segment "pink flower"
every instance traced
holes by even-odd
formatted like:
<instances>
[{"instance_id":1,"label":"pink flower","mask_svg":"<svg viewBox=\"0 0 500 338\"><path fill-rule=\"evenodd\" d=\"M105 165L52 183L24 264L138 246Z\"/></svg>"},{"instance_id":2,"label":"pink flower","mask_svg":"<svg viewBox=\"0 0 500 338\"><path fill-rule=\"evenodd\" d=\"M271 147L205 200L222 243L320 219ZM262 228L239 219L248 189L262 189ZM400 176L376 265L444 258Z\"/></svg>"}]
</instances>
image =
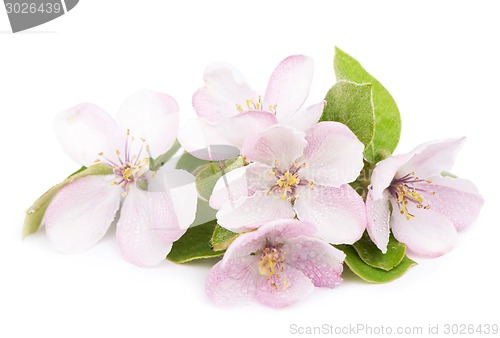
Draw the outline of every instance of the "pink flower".
<instances>
[{"instance_id":1,"label":"pink flower","mask_svg":"<svg viewBox=\"0 0 500 338\"><path fill-rule=\"evenodd\" d=\"M386 252L390 229L396 238L414 252L423 256L436 257L444 254L452 249L457 238L457 230L461 230L470 224L476 219L483 204L483 200L477 189L470 181L462 179L442 176L441 172L450 170L454 161L455 154L464 142L464 138L426 143L420 146L411 152L407 154L390 157L378 163L372 174L371 181L371 189L367 196L368 225L367 229L372 240L382 252Z\"/></svg>"},{"instance_id":2,"label":"pink flower","mask_svg":"<svg viewBox=\"0 0 500 338\"><path fill-rule=\"evenodd\" d=\"M102 238L110 226L118 217L116 235L124 258L137 265L148 266L157 264L164 259L170 250L173 241L177 240L194 220L197 198L193 175L181 170L160 169L156 172L149 171L149 157L155 158L166 152L175 141L178 122L178 107L176 101L167 95L151 91L141 91L129 97L120 108L116 121L102 109L92 104L81 104L63 112L55 118L55 130L61 144L68 155L82 165L89 166L95 162L103 162L113 169L114 174L81 178L61 189L51 202L45 214L45 225L48 238L59 251L74 252L89 248Z\"/></svg>"},{"instance_id":3,"label":"pink flower","mask_svg":"<svg viewBox=\"0 0 500 338\"><path fill-rule=\"evenodd\" d=\"M306 133L287 127L277 125L248 140L243 146L242 153L251 164L247 166L233 171L218 181L209 202L211 207L218 210L217 219L220 225L232 231L241 232L254 229L260 225L278 218L294 218L313 223L317 229L317 236L333 244L352 243L360 238L366 226L366 215L364 201L347 183L356 179L363 166L363 145L345 125L335 122L321 122L314 126ZM225 188L226 180L230 185Z\"/></svg>"},{"instance_id":4,"label":"pink flower","mask_svg":"<svg viewBox=\"0 0 500 338\"><path fill-rule=\"evenodd\" d=\"M345 257L344 253L325 242L314 237L314 228L312 224L295 220L277 220L262 226L256 231L240 235L228 248L222 260L215 265L209 273L206 283L206 291L209 298L216 303L222 305L229 305L254 300L273 307L281 307L289 305L303 298L313 290L314 286L334 288L342 281L341 275L343 268L342 264Z\"/></svg>"},{"instance_id":5,"label":"pink flower","mask_svg":"<svg viewBox=\"0 0 500 338\"><path fill-rule=\"evenodd\" d=\"M312 58L302 55L295 55L288 57L279 63L270 77L265 95L261 96L254 92L240 73L230 65L218 63L210 65L204 72L205 86L197 91L193 96L193 106L200 119L191 121L181 131L179 139L184 148L196 156L197 150L216 145L232 145L240 149L247 138L258 133L269 126L278 123L292 126L300 130L306 130L320 119L326 101L320 102L305 109L301 108L308 95L313 73L313 63Z\"/></svg>"}]
</instances>

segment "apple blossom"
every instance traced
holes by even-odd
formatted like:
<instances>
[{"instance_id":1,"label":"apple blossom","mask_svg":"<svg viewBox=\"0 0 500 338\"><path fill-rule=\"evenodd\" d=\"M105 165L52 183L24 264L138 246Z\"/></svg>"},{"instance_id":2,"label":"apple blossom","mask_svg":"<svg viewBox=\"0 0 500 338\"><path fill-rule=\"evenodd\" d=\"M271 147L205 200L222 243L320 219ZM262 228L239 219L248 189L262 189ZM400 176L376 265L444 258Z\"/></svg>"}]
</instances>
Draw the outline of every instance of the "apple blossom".
<instances>
[{"instance_id":1,"label":"apple blossom","mask_svg":"<svg viewBox=\"0 0 500 338\"><path fill-rule=\"evenodd\" d=\"M363 145L345 125L335 122L320 122L308 130L306 134L288 127L278 125L269 128L260 134L249 139L243 146L242 153L250 163L248 166L230 172L224 180L220 178L210 199L210 206L218 211L216 216L220 225L232 231L241 232L253 229L259 225L277 218L295 218L313 223L317 229L317 236L333 244L347 243L351 244L360 238L366 226L365 206L361 197L347 184L356 179L363 166ZM229 182L227 189L225 180Z\"/></svg>"},{"instance_id":2,"label":"apple blossom","mask_svg":"<svg viewBox=\"0 0 500 338\"><path fill-rule=\"evenodd\" d=\"M267 127L277 123L292 126L297 129L305 131L319 120L326 104L324 100L305 109L301 108L308 95L314 68L312 58L302 55L294 55L286 58L280 62L271 75L264 96L258 95L247 83L243 76L233 67L227 64L215 63L207 67L204 74L205 86L198 90L193 96L193 106L200 119L192 120L180 131L179 140L185 149L196 156L199 150L215 145L231 145L240 149L247 138L260 132Z\"/></svg>"},{"instance_id":3,"label":"apple blossom","mask_svg":"<svg viewBox=\"0 0 500 338\"><path fill-rule=\"evenodd\" d=\"M175 141L178 122L178 107L176 101L168 95L150 91L141 91L129 97L120 108L116 121L102 109L92 104L80 104L59 114L55 120L55 130L61 144L68 155L82 165L87 166L100 161L112 168L114 174L99 176L90 176L79 179L61 189L51 202L45 214L45 225L48 238L58 250L65 252L81 251L90 247L102 238L112 223L117 220L116 234L122 254L129 262L142 266L156 265L165 258L174 242L184 233L195 217L197 196L193 176L185 171L162 168L154 173L149 170L149 158L158 156L166 152Z\"/></svg>"},{"instance_id":4,"label":"apple blossom","mask_svg":"<svg viewBox=\"0 0 500 338\"><path fill-rule=\"evenodd\" d=\"M222 260L212 268L206 282L206 291L209 298L216 303L222 305L230 305L255 300L272 307L281 307L289 305L303 298L313 290L314 286L334 288L342 281L341 275L343 268L342 264L345 257L344 253L325 242L313 236L315 230L313 224L291 219L272 221L263 225L255 231L240 235L228 248Z\"/></svg>"},{"instance_id":5,"label":"apple blossom","mask_svg":"<svg viewBox=\"0 0 500 338\"><path fill-rule=\"evenodd\" d=\"M368 230L370 237L380 250L386 253L390 230L397 240L406 244L409 249L418 254L431 257L439 256L453 249L457 236L457 231L466 227L476 219L483 204L483 200L474 184L467 180L442 175L442 171L448 171L453 165L455 154L464 142L464 138L424 143L408 154L392 156L378 163L371 176L371 186L367 196Z\"/></svg>"}]
</instances>

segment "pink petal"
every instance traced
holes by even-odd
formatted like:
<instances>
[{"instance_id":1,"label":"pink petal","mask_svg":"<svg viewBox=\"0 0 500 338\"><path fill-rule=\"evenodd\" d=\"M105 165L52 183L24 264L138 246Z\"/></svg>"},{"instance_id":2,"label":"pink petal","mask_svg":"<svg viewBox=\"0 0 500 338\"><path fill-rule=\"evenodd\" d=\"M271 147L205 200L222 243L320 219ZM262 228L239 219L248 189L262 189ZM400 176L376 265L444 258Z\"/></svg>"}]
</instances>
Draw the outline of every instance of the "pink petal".
<instances>
[{"instance_id":1,"label":"pink petal","mask_svg":"<svg viewBox=\"0 0 500 338\"><path fill-rule=\"evenodd\" d=\"M299 192L299 198L295 201L294 208L297 214L298 219L313 223L318 229L316 236L332 244L351 244L358 240L362 235L366 227L366 216L365 205L360 195L348 185L344 185L339 188L315 186L313 190L303 187Z\"/></svg>"},{"instance_id":2,"label":"pink petal","mask_svg":"<svg viewBox=\"0 0 500 338\"><path fill-rule=\"evenodd\" d=\"M205 86L197 91L193 96L192 103L197 114L201 117L205 118L211 122L216 123L238 114L237 104L241 105L243 109L247 109L246 100L253 100L257 102L255 94L239 71L230 65L221 63L215 63L208 66L204 74Z\"/></svg>"},{"instance_id":3,"label":"pink petal","mask_svg":"<svg viewBox=\"0 0 500 338\"><path fill-rule=\"evenodd\" d=\"M178 140L184 150L193 156L205 160L225 160L231 158L237 157L240 153L239 149L235 147L221 135L217 125L212 124L203 119L198 118L188 120L186 124L179 130Z\"/></svg>"},{"instance_id":4,"label":"pink petal","mask_svg":"<svg viewBox=\"0 0 500 338\"><path fill-rule=\"evenodd\" d=\"M311 224L291 219L274 221L264 225L255 231L242 234L230 245L221 262L217 263L210 272L206 285L206 290L210 299L219 304L226 305L249 301L255 298L264 304L276 307L288 305L302 298L312 290L313 284L304 274L288 264L280 275L281 280L287 280L287 284L274 288L270 285L270 281L266 280L265 276L260 275L258 265L260 258L257 252L268 245L277 245L285 243L299 236L310 236L316 228Z\"/></svg>"},{"instance_id":5,"label":"pink petal","mask_svg":"<svg viewBox=\"0 0 500 338\"><path fill-rule=\"evenodd\" d=\"M304 160L307 165L301 172L302 175L316 184L322 185L339 187L343 184L354 181L358 176L363 166L363 154L364 146L350 130L347 126L337 122L320 122L309 130L306 135L307 145L304 151Z\"/></svg>"},{"instance_id":6,"label":"pink petal","mask_svg":"<svg viewBox=\"0 0 500 338\"><path fill-rule=\"evenodd\" d=\"M169 150L177 137L177 133L179 121L179 108L175 99L168 95L150 90L143 90L132 95L126 99L118 111L117 120L122 129L125 131L129 129L131 134L136 138L143 138L149 146L153 157L156 157L163 154ZM140 146L139 142L135 142Z\"/></svg>"},{"instance_id":7,"label":"pink petal","mask_svg":"<svg viewBox=\"0 0 500 338\"><path fill-rule=\"evenodd\" d=\"M314 105L310 106L306 109L302 109L295 112L279 120L279 124L291 126L298 130L306 131L312 127L318 122L322 115L326 102L324 100Z\"/></svg>"},{"instance_id":8,"label":"pink petal","mask_svg":"<svg viewBox=\"0 0 500 338\"><path fill-rule=\"evenodd\" d=\"M185 230L181 228L176 213L176 209L169 193L165 192L147 192L131 186L122 207L120 218L117 224L117 229L116 234L123 257L128 261L136 265L145 267L157 265L163 260L170 251L173 242L182 236Z\"/></svg>"},{"instance_id":9,"label":"pink petal","mask_svg":"<svg viewBox=\"0 0 500 338\"><path fill-rule=\"evenodd\" d=\"M388 188L402 166L408 161L412 158L412 154L406 154L402 155L397 155L391 156L379 162L374 169L371 175L371 192L372 198L377 200L383 198L383 192Z\"/></svg>"},{"instance_id":10,"label":"pink petal","mask_svg":"<svg viewBox=\"0 0 500 338\"><path fill-rule=\"evenodd\" d=\"M387 253L387 247L389 240L390 228L389 230L390 218L390 210L389 193L386 189L383 194L383 197L379 199L374 199L372 191L369 191L366 199L367 221L367 230L370 237L373 242L383 253Z\"/></svg>"},{"instance_id":11,"label":"pink petal","mask_svg":"<svg viewBox=\"0 0 500 338\"><path fill-rule=\"evenodd\" d=\"M397 212L398 208L393 202L393 212L391 218L391 226L393 234L397 240L407 245L408 249L420 255L428 257L438 257L450 251L455 245L457 238L457 232L453 224L443 215L431 210L419 209L416 208L412 209L412 214L416 217L407 220L405 216Z\"/></svg>"},{"instance_id":12,"label":"pink petal","mask_svg":"<svg viewBox=\"0 0 500 338\"><path fill-rule=\"evenodd\" d=\"M257 279L261 278L258 271L258 256L246 256L232 260L229 264L225 264L223 260L219 262L211 268L206 281L205 287L208 298L215 303L221 306L228 306L247 302L255 298L256 283Z\"/></svg>"},{"instance_id":13,"label":"pink petal","mask_svg":"<svg viewBox=\"0 0 500 338\"><path fill-rule=\"evenodd\" d=\"M250 137L258 134L268 127L277 123L276 117L271 113L264 111L257 111L254 110L245 112L224 120L218 125L218 129L221 135L233 145L241 149L246 139Z\"/></svg>"},{"instance_id":14,"label":"pink petal","mask_svg":"<svg viewBox=\"0 0 500 338\"><path fill-rule=\"evenodd\" d=\"M424 202L429 205L433 211L445 215L454 225L457 230L461 230L474 222L477 218L484 203L483 199L472 182L464 179L445 177L432 177L432 184L425 184L426 191L434 191L436 194L425 193L424 198Z\"/></svg>"},{"instance_id":15,"label":"pink petal","mask_svg":"<svg viewBox=\"0 0 500 338\"><path fill-rule=\"evenodd\" d=\"M282 199L274 194L268 195L264 192L259 191L251 196L242 198L235 201L230 201L224 204L216 214L219 225L231 231L240 232L257 228L263 224L270 221L282 218L292 218L296 215L291 205L288 201Z\"/></svg>"},{"instance_id":16,"label":"pink petal","mask_svg":"<svg viewBox=\"0 0 500 338\"><path fill-rule=\"evenodd\" d=\"M427 177L433 175L439 174L443 171L448 171L452 168L456 154L463 144L466 138L459 138L457 139L451 139L440 141L434 141L419 146L410 153L414 154L413 158L406 163L398 172L398 178L414 171L418 177Z\"/></svg>"},{"instance_id":17,"label":"pink petal","mask_svg":"<svg viewBox=\"0 0 500 338\"><path fill-rule=\"evenodd\" d=\"M316 238L296 237L287 240L283 248L286 253L286 264L292 266L306 275L316 287L336 287L342 280L341 276L343 269L343 263L345 256L343 252L335 248L326 242Z\"/></svg>"},{"instance_id":18,"label":"pink petal","mask_svg":"<svg viewBox=\"0 0 500 338\"><path fill-rule=\"evenodd\" d=\"M95 105L86 103L87 104L81 104L62 112L54 118L54 126L57 137L66 154L81 165L90 166L97 159L100 152L104 152L105 156L114 158L116 150L121 150L124 144L125 138L125 133L121 132L113 118L103 110Z\"/></svg>"},{"instance_id":19,"label":"pink petal","mask_svg":"<svg viewBox=\"0 0 500 338\"><path fill-rule=\"evenodd\" d=\"M261 225L257 230L241 234L228 248L224 256L223 261L229 263L233 259L254 254L258 251L263 249L268 244L275 245L275 246L284 244L291 239L297 237L312 236L316 230L315 226L310 223L304 222L294 219L278 219Z\"/></svg>"},{"instance_id":20,"label":"pink petal","mask_svg":"<svg viewBox=\"0 0 500 338\"><path fill-rule=\"evenodd\" d=\"M51 202L45 214L45 225L48 238L55 248L63 252L78 252L89 248L102 238L113 221L120 204L122 191L120 187L111 185L115 175L90 176L79 179L62 188Z\"/></svg>"},{"instance_id":21,"label":"pink petal","mask_svg":"<svg viewBox=\"0 0 500 338\"><path fill-rule=\"evenodd\" d=\"M287 118L291 114L297 111L303 104L308 95L311 82L314 70L314 66L312 58L302 55L294 55L286 58L275 68L269 80L262 108L267 109L276 105L276 115L279 121Z\"/></svg>"},{"instance_id":22,"label":"pink petal","mask_svg":"<svg viewBox=\"0 0 500 338\"><path fill-rule=\"evenodd\" d=\"M216 210L221 209L224 204L232 202L234 203L243 197L247 197L249 194L247 186L247 182L246 173L247 167L240 167L229 172L224 176L219 179L214 187L212 194L210 197L209 203L210 207Z\"/></svg>"},{"instance_id":23,"label":"pink petal","mask_svg":"<svg viewBox=\"0 0 500 338\"><path fill-rule=\"evenodd\" d=\"M242 154L251 162L257 162L271 166L275 166L275 161L278 161L278 166L284 170L286 170L293 165L294 161L301 156L307 143L302 132L286 127L277 125L277 126L270 127L257 136L249 138L242 147Z\"/></svg>"},{"instance_id":24,"label":"pink petal","mask_svg":"<svg viewBox=\"0 0 500 338\"><path fill-rule=\"evenodd\" d=\"M313 291L314 286L310 279L307 277L300 271L291 266L287 265L285 269L281 274L281 281L286 281L284 285L276 287L276 289L272 287L270 281L267 281L262 275L256 290L256 294L255 296L258 301L265 305L278 308L288 306L301 300Z\"/></svg>"}]
</instances>

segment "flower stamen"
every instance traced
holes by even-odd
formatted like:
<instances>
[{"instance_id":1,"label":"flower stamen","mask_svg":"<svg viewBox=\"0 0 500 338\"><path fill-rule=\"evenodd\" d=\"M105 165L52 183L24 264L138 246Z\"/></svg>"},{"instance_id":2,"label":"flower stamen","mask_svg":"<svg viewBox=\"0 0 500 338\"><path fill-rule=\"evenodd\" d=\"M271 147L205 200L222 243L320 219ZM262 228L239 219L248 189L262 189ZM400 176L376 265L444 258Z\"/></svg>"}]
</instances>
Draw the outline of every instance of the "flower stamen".
<instances>
[{"instance_id":1,"label":"flower stamen","mask_svg":"<svg viewBox=\"0 0 500 338\"><path fill-rule=\"evenodd\" d=\"M267 245L260 253L260 260L258 263L258 267L260 275L265 276L267 282L269 280L270 286L274 289L278 289L278 287L285 289L288 285L288 281L286 278L282 278L283 273L285 269L283 264L285 260L285 256L286 252L283 250L282 246L277 246Z\"/></svg>"},{"instance_id":2,"label":"flower stamen","mask_svg":"<svg viewBox=\"0 0 500 338\"><path fill-rule=\"evenodd\" d=\"M99 158L93 162L102 162L111 168L112 168L118 180L113 181L111 185L122 185L125 196L128 189L129 184L138 180L145 172L149 170L149 157L142 158L141 155L146 141L141 137L142 144L137 155L131 156L131 153L129 141L134 142L135 138L130 135L130 130L127 130L127 134L123 156L118 148L115 152L118 160L118 163L109 159L110 158L105 157L103 152L98 153ZM149 148L147 144L145 149L149 152Z\"/></svg>"},{"instance_id":3,"label":"flower stamen","mask_svg":"<svg viewBox=\"0 0 500 338\"><path fill-rule=\"evenodd\" d=\"M434 196L435 191L429 191L421 186L421 183L431 184L432 180L421 179L415 175L415 171L398 179L394 179L389 187L389 191L395 199L401 215L404 215L408 221L416 216L408 210L408 207L411 203L415 205L417 209L422 209L426 210L430 209L430 205L424 203L423 193L429 193Z\"/></svg>"},{"instance_id":4,"label":"flower stamen","mask_svg":"<svg viewBox=\"0 0 500 338\"><path fill-rule=\"evenodd\" d=\"M278 159L274 161L275 166L271 169L271 174L275 176L276 180L275 184L267 190L266 194L269 195L274 192L280 194L281 199L293 203L298 197L297 191L297 187L302 186L308 186L312 191L314 187L313 181L307 180L300 177L299 174L299 170L306 167L306 163L299 164L296 160L287 170L283 171L278 168L279 163Z\"/></svg>"}]
</instances>

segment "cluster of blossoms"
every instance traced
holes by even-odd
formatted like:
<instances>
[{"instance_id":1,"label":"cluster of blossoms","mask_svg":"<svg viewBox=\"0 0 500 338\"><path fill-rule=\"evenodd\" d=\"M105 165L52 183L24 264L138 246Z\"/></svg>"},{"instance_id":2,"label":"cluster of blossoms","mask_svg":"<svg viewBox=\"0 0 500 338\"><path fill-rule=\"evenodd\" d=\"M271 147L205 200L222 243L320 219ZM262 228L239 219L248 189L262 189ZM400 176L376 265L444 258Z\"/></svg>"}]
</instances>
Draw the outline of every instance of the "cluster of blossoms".
<instances>
[{"instance_id":1,"label":"cluster of blossoms","mask_svg":"<svg viewBox=\"0 0 500 338\"><path fill-rule=\"evenodd\" d=\"M205 288L210 299L219 304L230 304L252 300L276 307L286 306L299 300L312 291L314 286L332 288L340 283L346 254L335 246L355 244L365 232L382 253L386 253L391 234L414 254L430 257L442 255L453 249L459 231L477 219L483 200L472 182L442 174L451 168L456 153L465 139L444 140L424 144L407 154L390 156L374 164L365 193L361 195L350 186L366 168L364 157L365 146L345 123L321 120L326 100L303 109L313 74L313 63L310 57L296 54L281 61L272 74L264 95L255 93L237 70L227 64L212 64L204 73L205 85L193 95L193 105L198 118L190 121L178 132L179 109L175 100L167 95L150 91L137 92L123 103L115 120L94 104L82 104L61 113L55 120L56 133L67 154L86 168L101 166L104 173L80 177L59 187L47 207L43 219L48 238L60 251L71 252L87 249L101 239L111 224L116 222L116 234L124 259L140 266L153 266L165 259L173 244L193 225L199 198L193 173L178 169L168 169L160 158L175 149L177 138L185 151L200 159L219 162L234 157L240 157L244 165L222 175L215 184L208 200L209 206L216 211L216 224L234 235L222 259L210 270Z\"/></svg>"}]
</instances>

